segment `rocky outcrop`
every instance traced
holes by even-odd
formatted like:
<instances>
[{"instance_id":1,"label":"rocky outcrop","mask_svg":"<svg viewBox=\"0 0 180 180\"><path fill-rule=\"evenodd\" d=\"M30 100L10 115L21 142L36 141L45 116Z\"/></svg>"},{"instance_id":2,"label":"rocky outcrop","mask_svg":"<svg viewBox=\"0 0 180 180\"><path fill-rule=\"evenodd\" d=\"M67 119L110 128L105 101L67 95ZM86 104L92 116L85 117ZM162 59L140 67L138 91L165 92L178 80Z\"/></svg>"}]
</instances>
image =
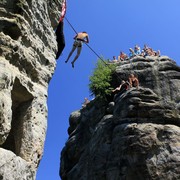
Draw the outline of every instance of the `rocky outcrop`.
<instances>
[{"instance_id":1,"label":"rocky outcrop","mask_svg":"<svg viewBox=\"0 0 180 180\"><path fill-rule=\"evenodd\" d=\"M180 90L180 67L172 60L169 57L164 56L160 57L136 57L122 63L117 67L116 72L119 78L115 75L113 81L115 88L120 84L119 79L123 79L127 80L129 74L133 73L138 76L140 83L140 89L132 88L123 93L116 95L111 102L105 103L97 99L93 100L84 108L71 114L69 121L70 126L68 130L69 138L64 147L61 153L61 162L60 175L63 180L72 180L76 179L81 180L92 180L96 179L107 180L153 180L157 179L176 180L180 179Z\"/></svg>"},{"instance_id":2,"label":"rocky outcrop","mask_svg":"<svg viewBox=\"0 0 180 180\"><path fill-rule=\"evenodd\" d=\"M46 106L48 84L54 72L56 63L55 60L55 54L57 47L55 34L53 29L58 22L62 0L57 0L53 1L49 0L45 1L41 0L1 0L0 5L0 179L7 180L26 179L35 179L36 170L43 153L43 149L47 125L47 104Z\"/></svg>"}]
</instances>

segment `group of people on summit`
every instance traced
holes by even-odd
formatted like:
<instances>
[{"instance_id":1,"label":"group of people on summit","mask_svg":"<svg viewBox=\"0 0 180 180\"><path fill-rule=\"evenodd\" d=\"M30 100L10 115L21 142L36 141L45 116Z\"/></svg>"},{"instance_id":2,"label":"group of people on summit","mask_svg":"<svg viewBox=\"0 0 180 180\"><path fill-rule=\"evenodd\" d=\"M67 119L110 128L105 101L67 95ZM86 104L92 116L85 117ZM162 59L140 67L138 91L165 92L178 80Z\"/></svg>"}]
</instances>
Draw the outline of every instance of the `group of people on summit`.
<instances>
[{"instance_id":1,"label":"group of people on summit","mask_svg":"<svg viewBox=\"0 0 180 180\"><path fill-rule=\"evenodd\" d=\"M136 56L140 56L144 57L149 56L155 56L159 57L160 55L160 50L156 51L155 51L150 47L145 44L142 50L141 50L140 46L136 45L135 46L133 50L133 48L129 48L129 55L128 55L122 51L120 51L120 53L117 59L116 56L113 56L113 59L109 62L111 63L115 63L123 61L128 60Z\"/></svg>"}]
</instances>

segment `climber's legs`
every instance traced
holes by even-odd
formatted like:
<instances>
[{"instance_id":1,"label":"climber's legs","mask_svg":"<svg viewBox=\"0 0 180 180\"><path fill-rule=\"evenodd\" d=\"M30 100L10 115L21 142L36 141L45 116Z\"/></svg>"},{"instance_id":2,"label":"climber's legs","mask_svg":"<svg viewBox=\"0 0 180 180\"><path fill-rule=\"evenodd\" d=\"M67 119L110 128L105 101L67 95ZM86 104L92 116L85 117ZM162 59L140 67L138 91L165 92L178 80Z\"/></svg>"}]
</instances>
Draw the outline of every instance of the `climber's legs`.
<instances>
[{"instance_id":1,"label":"climber's legs","mask_svg":"<svg viewBox=\"0 0 180 180\"><path fill-rule=\"evenodd\" d=\"M64 62L67 63L69 59L75 50L76 48L77 47L73 45L73 47L70 53L69 54L69 55L66 61Z\"/></svg>"},{"instance_id":2,"label":"climber's legs","mask_svg":"<svg viewBox=\"0 0 180 180\"><path fill-rule=\"evenodd\" d=\"M78 46L77 50L77 54L74 59L71 63L73 68L74 68L74 64L77 59L79 56L81 52L82 48L82 46Z\"/></svg>"}]
</instances>

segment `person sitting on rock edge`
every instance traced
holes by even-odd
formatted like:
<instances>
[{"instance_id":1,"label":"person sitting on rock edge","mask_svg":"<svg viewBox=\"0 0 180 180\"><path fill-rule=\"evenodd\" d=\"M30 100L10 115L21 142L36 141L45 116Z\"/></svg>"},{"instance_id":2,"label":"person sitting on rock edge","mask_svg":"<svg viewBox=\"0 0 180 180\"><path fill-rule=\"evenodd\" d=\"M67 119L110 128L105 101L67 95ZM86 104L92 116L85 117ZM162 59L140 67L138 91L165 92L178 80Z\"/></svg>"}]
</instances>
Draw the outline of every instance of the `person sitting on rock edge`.
<instances>
[{"instance_id":1,"label":"person sitting on rock edge","mask_svg":"<svg viewBox=\"0 0 180 180\"><path fill-rule=\"evenodd\" d=\"M107 61L111 64L112 63L118 63L119 62L116 58L116 56L113 56L113 59L110 61L111 60Z\"/></svg>"},{"instance_id":2,"label":"person sitting on rock edge","mask_svg":"<svg viewBox=\"0 0 180 180\"><path fill-rule=\"evenodd\" d=\"M135 55L141 55L141 50L139 46L137 45L135 45L134 50Z\"/></svg>"},{"instance_id":3,"label":"person sitting on rock edge","mask_svg":"<svg viewBox=\"0 0 180 180\"><path fill-rule=\"evenodd\" d=\"M128 59L128 57L124 52L120 51L120 55L118 57L118 61L123 61Z\"/></svg>"},{"instance_id":4,"label":"person sitting on rock edge","mask_svg":"<svg viewBox=\"0 0 180 180\"><path fill-rule=\"evenodd\" d=\"M131 58L135 56L134 50L131 48L129 48L129 52L130 50L129 54L129 58Z\"/></svg>"}]
</instances>

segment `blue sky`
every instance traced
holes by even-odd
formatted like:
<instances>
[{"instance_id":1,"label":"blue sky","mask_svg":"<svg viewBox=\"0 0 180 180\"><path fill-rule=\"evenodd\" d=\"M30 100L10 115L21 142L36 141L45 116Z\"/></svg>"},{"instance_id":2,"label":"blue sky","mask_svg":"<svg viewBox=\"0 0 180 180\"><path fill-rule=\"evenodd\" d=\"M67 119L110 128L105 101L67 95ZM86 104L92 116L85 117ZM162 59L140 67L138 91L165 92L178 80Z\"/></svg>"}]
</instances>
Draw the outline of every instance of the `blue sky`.
<instances>
[{"instance_id":1,"label":"blue sky","mask_svg":"<svg viewBox=\"0 0 180 180\"><path fill-rule=\"evenodd\" d=\"M137 43L141 48L145 44L147 44L155 50L160 50L162 55L166 55L176 61L179 66L180 64L180 45L177 44L180 42L180 13L179 9L180 5L180 0L135 0L113 0L109 1L105 0L93 0L89 1L81 0L67 0L67 11L66 16L71 23L78 32L83 31L87 31L90 38L90 46L101 56L107 59L112 59L113 54L114 55L118 56L120 51L123 51L128 54L128 49L135 46ZM74 54L67 64L64 63L72 47L73 39L75 34L67 22L64 19L65 23L64 30L66 45L62 55L58 60L56 70L49 85L48 94L48 127L43 158L40 164L36 180L59 180L60 153L68 137L67 131L69 124L68 120L71 112L80 109L85 97L91 98L88 86L89 82L89 76L91 76L98 58L85 44L84 46L81 55L75 63L75 68L72 69L71 64Z\"/></svg>"}]
</instances>

